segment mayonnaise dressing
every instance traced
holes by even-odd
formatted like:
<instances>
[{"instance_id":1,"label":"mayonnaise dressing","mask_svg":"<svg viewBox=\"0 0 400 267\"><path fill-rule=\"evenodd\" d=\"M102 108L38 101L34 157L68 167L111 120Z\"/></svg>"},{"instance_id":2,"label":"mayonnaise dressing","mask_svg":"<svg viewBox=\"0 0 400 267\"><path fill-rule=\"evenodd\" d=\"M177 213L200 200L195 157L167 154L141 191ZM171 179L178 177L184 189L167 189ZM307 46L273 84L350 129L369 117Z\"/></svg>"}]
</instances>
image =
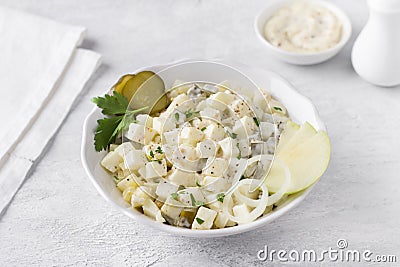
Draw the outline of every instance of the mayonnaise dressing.
<instances>
[{"instance_id":1,"label":"mayonnaise dressing","mask_svg":"<svg viewBox=\"0 0 400 267\"><path fill-rule=\"evenodd\" d=\"M324 7L317 4L311 3L304 1L296 1L289 5L281 8L267 21L264 30L265 38L273 45L287 51L301 53L312 53L326 50L336 45L340 40L342 32L342 26L339 20L331 11Z\"/></svg>"}]
</instances>

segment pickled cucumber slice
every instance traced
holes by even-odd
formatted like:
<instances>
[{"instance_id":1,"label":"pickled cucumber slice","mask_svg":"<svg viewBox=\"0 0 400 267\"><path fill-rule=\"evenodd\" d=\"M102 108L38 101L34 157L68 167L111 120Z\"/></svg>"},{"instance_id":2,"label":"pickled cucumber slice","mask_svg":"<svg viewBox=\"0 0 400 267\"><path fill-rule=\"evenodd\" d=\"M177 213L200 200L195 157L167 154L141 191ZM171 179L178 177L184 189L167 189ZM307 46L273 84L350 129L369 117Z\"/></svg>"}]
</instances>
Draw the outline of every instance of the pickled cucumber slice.
<instances>
[{"instance_id":1,"label":"pickled cucumber slice","mask_svg":"<svg viewBox=\"0 0 400 267\"><path fill-rule=\"evenodd\" d=\"M120 94L122 94L122 92L128 80L129 80L135 76L134 74L127 74L123 76L122 76L115 85L114 85L112 89Z\"/></svg>"},{"instance_id":2,"label":"pickled cucumber slice","mask_svg":"<svg viewBox=\"0 0 400 267\"><path fill-rule=\"evenodd\" d=\"M168 99L165 92L165 86L163 80L157 75L153 72L149 71L144 71L138 73L127 81L123 89L122 93L130 102L130 108L134 109L138 109L147 106L150 108L150 114L162 111L168 106Z\"/></svg>"}]
</instances>

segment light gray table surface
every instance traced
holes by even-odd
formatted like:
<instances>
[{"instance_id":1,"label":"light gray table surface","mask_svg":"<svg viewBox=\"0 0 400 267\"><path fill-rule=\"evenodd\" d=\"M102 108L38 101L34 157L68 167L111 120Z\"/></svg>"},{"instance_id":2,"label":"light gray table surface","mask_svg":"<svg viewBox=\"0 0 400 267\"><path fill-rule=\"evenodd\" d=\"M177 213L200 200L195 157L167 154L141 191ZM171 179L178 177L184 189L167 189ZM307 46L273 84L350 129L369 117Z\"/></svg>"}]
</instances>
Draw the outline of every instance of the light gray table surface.
<instances>
[{"instance_id":1,"label":"light gray table surface","mask_svg":"<svg viewBox=\"0 0 400 267\"><path fill-rule=\"evenodd\" d=\"M314 66L303 67L286 64L267 56L253 29L254 17L268 1L201 1L165 0L115 1L99 0L81 1L77 0L61 1L1 0L0 5L13 7L63 22L87 27L88 33L82 46L103 54L103 64L88 84L85 93L79 100L32 173L15 197L5 214L0 219L0 266L59 265L127 266L132 265L231 266L280 265L276 262L259 262L256 253L266 245L271 249L308 249L321 250L335 247L338 239L346 239L350 248L361 250L368 249L377 254L395 254L400 262L400 88L378 88L363 81L352 69L350 58L352 43L367 19L368 13L365 1L333 0L349 15L353 25L353 36L343 51L330 61ZM90 98L102 93L113 84L120 75L141 67L187 57L211 59L217 57L231 58L244 63L272 70L287 78L302 93L313 100L328 128L332 144L332 154L329 169L309 196L297 208L270 224L254 231L230 237L211 239L192 239L168 235L139 224L115 210L99 196L87 177L80 161L80 149L83 119L93 107ZM395 264L381 263L376 266L395 266ZM317 265L334 265L328 261Z\"/></svg>"}]
</instances>

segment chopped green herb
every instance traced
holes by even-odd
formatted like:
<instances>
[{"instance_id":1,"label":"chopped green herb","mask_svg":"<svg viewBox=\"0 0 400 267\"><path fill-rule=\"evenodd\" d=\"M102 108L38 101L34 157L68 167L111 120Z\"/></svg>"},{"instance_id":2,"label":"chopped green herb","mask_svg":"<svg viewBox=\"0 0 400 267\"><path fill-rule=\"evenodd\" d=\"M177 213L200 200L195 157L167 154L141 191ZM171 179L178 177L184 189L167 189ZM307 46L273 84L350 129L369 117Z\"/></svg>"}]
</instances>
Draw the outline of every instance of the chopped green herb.
<instances>
[{"instance_id":1,"label":"chopped green herb","mask_svg":"<svg viewBox=\"0 0 400 267\"><path fill-rule=\"evenodd\" d=\"M217 195L217 199L219 202L223 203L225 195L224 193L220 193L218 194Z\"/></svg>"},{"instance_id":2,"label":"chopped green herb","mask_svg":"<svg viewBox=\"0 0 400 267\"><path fill-rule=\"evenodd\" d=\"M202 127L204 128L201 128L201 132L202 131L206 130L206 127Z\"/></svg>"},{"instance_id":3,"label":"chopped green herb","mask_svg":"<svg viewBox=\"0 0 400 267\"><path fill-rule=\"evenodd\" d=\"M113 176L113 178L117 181L118 181L120 180L121 179L116 176Z\"/></svg>"},{"instance_id":4,"label":"chopped green herb","mask_svg":"<svg viewBox=\"0 0 400 267\"><path fill-rule=\"evenodd\" d=\"M196 206L203 206L206 204L202 201L196 201Z\"/></svg>"},{"instance_id":5,"label":"chopped green herb","mask_svg":"<svg viewBox=\"0 0 400 267\"><path fill-rule=\"evenodd\" d=\"M190 193L191 203L192 201L192 206L196 206L196 201L192 193Z\"/></svg>"},{"instance_id":6,"label":"chopped green herb","mask_svg":"<svg viewBox=\"0 0 400 267\"><path fill-rule=\"evenodd\" d=\"M257 117L253 117L253 119L256 125L259 126L260 124L260 122L258 118Z\"/></svg>"},{"instance_id":7,"label":"chopped green herb","mask_svg":"<svg viewBox=\"0 0 400 267\"><path fill-rule=\"evenodd\" d=\"M151 158L154 158L154 152L151 150L149 154L150 154Z\"/></svg>"},{"instance_id":8,"label":"chopped green herb","mask_svg":"<svg viewBox=\"0 0 400 267\"><path fill-rule=\"evenodd\" d=\"M196 185L199 187L201 187L201 185L197 182L199 181L196 181Z\"/></svg>"},{"instance_id":9,"label":"chopped green herb","mask_svg":"<svg viewBox=\"0 0 400 267\"><path fill-rule=\"evenodd\" d=\"M279 107L274 106L273 108L276 110L281 111L283 110Z\"/></svg>"},{"instance_id":10,"label":"chopped green herb","mask_svg":"<svg viewBox=\"0 0 400 267\"><path fill-rule=\"evenodd\" d=\"M192 111L192 109L190 109L184 112L184 115L185 113L187 119L188 119L194 116L198 116L200 112L201 111Z\"/></svg>"},{"instance_id":11,"label":"chopped green herb","mask_svg":"<svg viewBox=\"0 0 400 267\"><path fill-rule=\"evenodd\" d=\"M239 181L245 179L244 175L242 175L239 180Z\"/></svg>"},{"instance_id":12,"label":"chopped green herb","mask_svg":"<svg viewBox=\"0 0 400 267\"><path fill-rule=\"evenodd\" d=\"M196 217L196 219L197 223L201 225L202 224L204 223L204 220L200 218Z\"/></svg>"},{"instance_id":13,"label":"chopped green herb","mask_svg":"<svg viewBox=\"0 0 400 267\"><path fill-rule=\"evenodd\" d=\"M178 200L178 193L172 193L171 196L174 200Z\"/></svg>"},{"instance_id":14,"label":"chopped green herb","mask_svg":"<svg viewBox=\"0 0 400 267\"><path fill-rule=\"evenodd\" d=\"M156 152L160 154L163 154L163 152L160 146L159 145L155 151Z\"/></svg>"},{"instance_id":15,"label":"chopped green herb","mask_svg":"<svg viewBox=\"0 0 400 267\"><path fill-rule=\"evenodd\" d=\"M179 121L179 117L180 117L178 112L177 112L174 114L176 121Z\"/></svg>"},{"instance_id":16,"label":"chopped green herb","mask_svg":"<svg viewBox=\"0 0 400 267\"><path fill-rule=\"evenodd\" d=\"M230 136L232 139L236 139L237 135L237 134L232 132L231 134L230 132Z\"/></svg>"},{"instance_id":17,"label":"chopped green herb","mask_svg":"<svg viewBox=\"0 0 400 267\"><path fill-rule=\"evenodd\" d=\"M239 152L237 156L237 159L241 159L242 158L241 151L239 147L239 143L237 143L237 147Z\"/></svg>"}]
</instances>

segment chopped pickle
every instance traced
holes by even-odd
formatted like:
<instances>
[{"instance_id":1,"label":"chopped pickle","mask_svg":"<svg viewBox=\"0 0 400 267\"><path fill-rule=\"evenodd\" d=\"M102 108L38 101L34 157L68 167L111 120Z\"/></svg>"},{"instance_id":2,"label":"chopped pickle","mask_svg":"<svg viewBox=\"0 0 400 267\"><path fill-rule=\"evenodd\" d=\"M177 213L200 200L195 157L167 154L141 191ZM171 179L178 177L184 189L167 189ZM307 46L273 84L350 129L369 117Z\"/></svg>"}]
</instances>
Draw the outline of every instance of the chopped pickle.
<instances>
[{"instance_id":1,"label":"chopped pickle","mask_svg":"<svg viewBox=\"0 0 400 267\"><path fill-rule=\"evenodd\" d=\"M196 215L197 210L196 209L192 209L188 210L186 209L181 212L179 217L177 221L176 220L176 225L182 227L190 228L193 222Z\"/></svg>"},{"instance_id":2,"label":"chopped pickle","mask_svg":"<svg viewBox=\"0 0 400 267\"><path fill-rule=\"evenodd\" d=\"M122 94L124 88L128 80L129 80L135 76L134 74L127 74L123 76L122 76L115 85L114 85L112 89L120 94Z\"/></svg>"},{"instance_id":3,"label":"chopped pickle","mask_svg":"<svg viewBox=\"0 0 400 267\"><path fill-rule=\"evenodd\" d=\"M165 93L165 86L163 80L157 75L153 72L149 71L144 71L138 73L127 81L123 89L122 93L130 102L130 109L136 109L141 108L146 106L150 107L150 114L154 114L163 110L168 106L168 99Z\"/></svg>"}]
</instances>

